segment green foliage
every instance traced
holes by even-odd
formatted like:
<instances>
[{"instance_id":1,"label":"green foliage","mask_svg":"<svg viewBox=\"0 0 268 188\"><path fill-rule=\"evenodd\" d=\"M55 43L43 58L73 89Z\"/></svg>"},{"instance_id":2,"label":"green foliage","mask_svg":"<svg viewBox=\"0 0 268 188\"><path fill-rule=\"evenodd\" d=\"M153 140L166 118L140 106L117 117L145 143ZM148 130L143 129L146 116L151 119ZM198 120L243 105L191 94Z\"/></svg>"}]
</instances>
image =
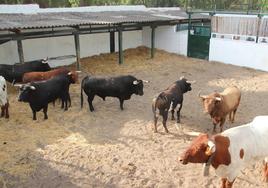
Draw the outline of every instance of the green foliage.
<instances>
[{"instance_id":1,"label":"green foliage","mask_svg":"<svg viewBox=\"0 0 268 188\"><path fill-rule=\"evenodd\" d=\"M71 7L78 7L80 5L80 1L78 0L69 0L69 3Z\"/></svg>"},{"instance_id":2,"label":"green foliage","mask_svg":"<svg viewBox=\"0 0 268 188\"><path fill-rule=\"evenodd\" d=\"M40 7L69 7L86 6L90 6L97 5L95 6L104 5L144 5L148 7L186 7L187 6L193 9L212 10L216 9L217 10L236 10L245 11L249 10L260 11L260 10L264 11L268 11L268 0L0 0L0 4L23 4L36 3L40 5Z\"/></svg>"}]
</instances>

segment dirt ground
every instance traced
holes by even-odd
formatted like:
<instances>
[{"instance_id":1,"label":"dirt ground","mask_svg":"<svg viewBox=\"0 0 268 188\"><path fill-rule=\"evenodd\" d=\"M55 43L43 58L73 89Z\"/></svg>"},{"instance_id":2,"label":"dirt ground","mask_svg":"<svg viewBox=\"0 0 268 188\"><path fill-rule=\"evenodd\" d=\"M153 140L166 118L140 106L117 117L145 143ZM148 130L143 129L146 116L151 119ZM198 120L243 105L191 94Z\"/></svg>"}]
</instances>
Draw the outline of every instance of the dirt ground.
<instances>
[{"instance_id":1,"label":"dirt ground","mask_svg":"<svg viewBox=\"0 0 268 188\"><path fill-rule=\"evenodd\" d=\"M58 104L54 107L50 105L48 111L48 120L43 120L43 112L38 112L36 121L32 121L32 115L29 104L17 102L17 90L9 86L10 112L10 120L0 119L0 187L35 187L50 188L59 187L63 188L88 187L179 187L194 188L204 187L208 188L219 187L220 179L216 177L213 168L210 169L210 176L202 177L202 164L190 164L183 166L177 162L177 158L190 143L193 137L183 133L190 131L205 132L211 132L213 127L210 118L203 113L201 103L197 96L200 89L204 95L216 90L221 92L226 86L237 85L242 91L242 96L235 123L226 122L224 129L240 125L251 121L255 116L268 114L268 73L251 69L202 60L187 58L157 50L155 59L150 59L149 49L142 47L125 51L125 63L119 67L116 54L104 54L83 59L82 64L83 72L81 78L87 74L108 76L123 74L131 74L141 79L150 80L149 84L144 84L144 96L133 95L129 101L125 101L124 111L120 111L118 99L108 98L104 101L96 96L93 103L96 112L90 113L85 99L83 109L80 109L80 84L71 85L70 91L72 102L72 106L67 112L63 112ZM190 80L194 80L198 82L192 86L193 90L185 94L181 120L183 128L181 132L175 128L175 122L170 120L169 115L168 126L171 133L165 134L160 120L158 124L159 133L152 133L152 115L151 106L152 98L183 75ZM233 187L267 187L262 180L262 161L243 171L236 181Z\"/></svg>"}]
</instances>

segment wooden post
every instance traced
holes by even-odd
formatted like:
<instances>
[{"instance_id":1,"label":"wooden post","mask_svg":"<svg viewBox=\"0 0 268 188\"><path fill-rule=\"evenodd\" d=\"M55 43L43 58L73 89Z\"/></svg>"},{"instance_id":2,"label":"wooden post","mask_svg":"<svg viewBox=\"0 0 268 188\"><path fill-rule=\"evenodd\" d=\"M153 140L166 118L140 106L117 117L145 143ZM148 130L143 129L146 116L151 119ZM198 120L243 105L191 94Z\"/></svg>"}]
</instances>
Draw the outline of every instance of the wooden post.
<instances>
[{"instance_id":1,"label":"wooden post","mask_svg":"<svg viewBox=\"0 0 268 188\"><path fill-rule=\"evenodd\" d=\"M76 53L76 61L77 59L76 66L77 70L80 70L80 46L79 35L76 31L74 34L75 45Z\"/></svg>"},{"instance_id":2,"label":"wooden post","mask_svg":"<svg viewBox=\"0 0 268 188\"><path fill-rule=\"evenodd\" d=\"M24 55L23 51L22 40L20 39L18 39L17 42L18 53L19 57L19 61L20 63L24 63Z\"/></svg>"},{"instance_id":3,"label":"wooden post","mask_svg":"<svg viewBox=\"0 0 268 188\"><path fill-rule=\"evenodd\" d=\"M154 58L155 50L155 30L156 26L152 25L154 26L151 26L151 58Z\"/></svg>"},{"instance_id":4,"label":"wooden post","mask_svg":"<svg viewBox=\"0 0 268 188\"><path fill-rule=\"evenodd\" d=\"M115 32L114 31L110 31L110 53L114 53L115 51Z\"/></svg>"},{"instance_id":5,"label":"wooden post","mask_svg":"<svg viewBox=\"0 0 268 188\"><path fill-rule=\"evenodd\" d=\"M120 26L118 29L118 41L119 55L119 64L123 64L123 53L122 38L122 29Z\"/></svg>"}]
</instances>

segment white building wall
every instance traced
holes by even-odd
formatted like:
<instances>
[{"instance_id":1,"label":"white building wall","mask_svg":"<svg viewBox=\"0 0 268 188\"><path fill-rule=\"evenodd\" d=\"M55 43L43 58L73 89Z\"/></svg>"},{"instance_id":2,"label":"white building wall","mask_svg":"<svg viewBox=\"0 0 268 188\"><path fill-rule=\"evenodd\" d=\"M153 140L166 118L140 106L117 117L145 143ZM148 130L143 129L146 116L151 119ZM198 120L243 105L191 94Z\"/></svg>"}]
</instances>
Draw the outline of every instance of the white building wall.
<instances>
[{"instance_id":1,"label":"white building wall","mask_svg":"<svg viewBox=\"0 0 268 188\"><path fill-rule=\"evenodd\" d=\"M165 51L182 55L187 55L188 31L182 31L176 32L176 26L160 26L156 28L155 33L155 47L159 49L165 50ZM143 45L149 47L150 49L151 45L151 28L146 26L143 30L142 37Z\"/></svg>"},{"instance_id":2,"label":"white building wall","mask_svg":"<svg viewBox=\"0 0 268 188\"><path fill-rule=\"evenodd\" d=\"M17 45L16 41L10 41L12 42L8 42L0 45L0 64L12 64L14 62L18 62L19 60L17 49Z\"/></svg>"},{"instance_id":3,"label":"white building wall","mask_svg":"<svg viewBox=\"0 0 268 188\"><path fill-rule=\"evenodd\" d=\"M139 46L143 45L142 40L142 30L137 30L139 31L133 31L123 32L123 50L130 48L135 48ZM116 31L115 36L115 50L118 51L118 34ZM109 42L108 45L110 45Z\"/></svg>"},{"instance_id":4,"label":"white building wall","mask_svg":"<svg viewBox=\"0 0 268 188\"><path fill-rule=\"evenodd\" d=\"M211 38L213 39L210 39L210 47L209 60L212 61L217 61L222 62L227 64L231 64L241 66L249 67L261 70L268 71L268 45L259 43L245 41L227 40L215 38Z\"/></svg>"},{"instance_id":5,"label":"white building wall","mask_svg":"<svg viewBox=\"0 0 268 188\"><path fill-rule=\"evenodd\" d=\"M67 55L75 55L75 51L74 36L65 36L63 37L56 37L36 39L30 39L22 41L25 61L27 61L49 57L55 57ZM80 51L81 57L86 57L103 53L110 53L110 33L100 33L98 34L94 34L80 35ZM1 60L0 64L13 64L20 61L19 60L17 49L17 45L16 41L12 41L0 45L0 56ZM134 48L142 45L142 31L127 31L123 33L123 49ZM52 67L66 65L75 62L76 58L70 58L63 60L55 60L48 62ZM115 36L115 46L116 52L118 49L118 36L116 31Z\"/></svg>"}]
</instances>

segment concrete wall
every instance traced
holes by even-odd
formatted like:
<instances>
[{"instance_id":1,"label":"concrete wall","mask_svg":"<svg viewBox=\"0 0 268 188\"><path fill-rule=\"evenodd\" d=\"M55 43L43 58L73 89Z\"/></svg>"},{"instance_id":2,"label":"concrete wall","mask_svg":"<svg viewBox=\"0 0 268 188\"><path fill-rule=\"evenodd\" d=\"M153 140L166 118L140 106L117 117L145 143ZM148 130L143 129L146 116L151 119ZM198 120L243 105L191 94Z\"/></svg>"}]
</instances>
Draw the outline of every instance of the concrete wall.
<instances>
[{"instance_id":1,"label":"concrete wall","mask_svg":"<svg viewBox=\"0 0 268 188\"><path fill-rule=\"evenodd\" d=\"M155 33L155 47L159 49L162 49L168 52L184 55L187 55L187 48L188 32L186 31L182 31L176 32L176 26L160 26L162 27L157 27ZM143 30L142 37L143 45L149 47L151 47L151 28L146 26Z\"/></svg>"},{"instance_id":2,"label":"concrete wall","mask_svg":"<svg viewBox=\"0 0 268 188\"><path fill-rule=\"evenodd\" d=\"M217 61L225 63L230 64L241 66L249 67L261 70L268 71L268 44L262 43L258 43L246 41L240 41L224 39L212 38L210 40L210 49L209 60L212 61Z\"/></svg>"}]
</instances>

